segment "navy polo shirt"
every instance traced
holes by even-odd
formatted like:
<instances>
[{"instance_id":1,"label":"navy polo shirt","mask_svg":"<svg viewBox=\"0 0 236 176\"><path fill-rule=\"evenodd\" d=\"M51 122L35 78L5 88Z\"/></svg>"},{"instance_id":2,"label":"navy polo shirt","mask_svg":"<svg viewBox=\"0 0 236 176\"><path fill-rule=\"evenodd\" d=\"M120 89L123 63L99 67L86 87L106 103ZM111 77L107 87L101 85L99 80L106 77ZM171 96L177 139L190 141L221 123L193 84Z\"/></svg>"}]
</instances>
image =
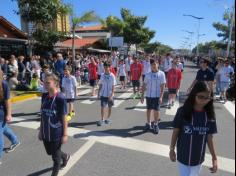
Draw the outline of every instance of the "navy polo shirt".
<instances>
[{"instance_id":1,"label":"navy polo shirt","mask_svg":"<svg viewBox=\"0 0 236 176\"><path fill-rule=\"evenodd\" d=\"M216 122L217 121L208 119L207 116L206 112L193 112L193 117L192 122L188 122L184 119L183 114L183 110L184 109L180 108L177 113L174 119L173 123L173 127L176 128L180 129L180 133L178 137L177 144L177 160L181 163L185 165L192 166L200 165L204 162L206 147L208 134L212 134L217 133L217 129Z\"/></svg>"},{"instance_id":2,"label":"navy polo shirt","mask_svg":"<svg viewBox=\"0 0 236 176\"><path fill-rule=\"evenodd\" d=\"M2 84L4 95L4 99L2 100L0 100L0 122L5 122L5 117L7 112L6 107L5 101L9 99L10 97L10 90L6 81L3 81Z\"/></svg>"},{"instance_id":3,"label":"navy polo shirt","mask_svg":"<svg viewBox=\"0 0 236 176\"><path fill-rule=\"evenodd\" d=\"M63 119L67 113L67 105L66 100L63 94L62 93L58 93L57 95L53 97L49 97L49 95L50 94L46 93L42 95L41 115L42 134L43 140L50 142L60 141L63 135Z\"/></svg>"},{"instance_id":4,"label":"navy polo shirt","mask_svg":"<svg viewBox=\"0 0 236 176\"><path fill-rule=\"evenodd\" d=\"M208 68L205 70L200 69L197 73L196 80L199 81L214 81L214 72Z\"/></svg>"}]
</instances>

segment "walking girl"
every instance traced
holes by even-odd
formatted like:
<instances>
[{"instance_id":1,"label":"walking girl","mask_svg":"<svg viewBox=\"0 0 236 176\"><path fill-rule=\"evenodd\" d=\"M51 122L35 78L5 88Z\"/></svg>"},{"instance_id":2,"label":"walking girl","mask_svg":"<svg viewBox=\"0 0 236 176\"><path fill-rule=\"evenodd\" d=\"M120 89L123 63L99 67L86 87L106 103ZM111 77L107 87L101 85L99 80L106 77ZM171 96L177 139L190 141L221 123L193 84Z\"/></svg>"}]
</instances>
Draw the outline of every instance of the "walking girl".
<instances>
[{"instance_id":1,"label":"walking girl","mask_svg":"<svg viewBox=\"0 0 236 176\"><path fill-rule=\"evenodd\" d=\"M197 82L190 93L190 94L183 106L178 111L174 119L173 124L174 129L173 131L169 154L171 161L175 162L177 160L179 168L180 176L199 176L201 169L205 156L206 144L207 144L212 157L212 168L210 168L211 172L214 173L217 171L217 159L214 142L213 141L213 134L217 133L217 130L215 114L213 102L213 95L212 90L208 83L203 81ZM177 142L177 158L176 157L175 148Z\"/></svg>"},{"instance_id":2,"label":"walking girl","mask_svg":"<svg viewBox=\"0 0 236 176\"><path fill-rule=\"evenodd\" d=\"M60 169L66 166L69 159L71 156L61 151L61 146L67 142L68 138L67 128L68 124L65 117L67 113L67 107L66 100L63 94L59 90L59 83L60 83L59 79L56 75L52 74L48 74L45 78L45 86L49 93L45 93L42 95L41 114L41 121L39 135L39 140L43 141L47 154L52 156L53 163L53 167L52 176L57 176Z\"/></svg>"}]
</instances>

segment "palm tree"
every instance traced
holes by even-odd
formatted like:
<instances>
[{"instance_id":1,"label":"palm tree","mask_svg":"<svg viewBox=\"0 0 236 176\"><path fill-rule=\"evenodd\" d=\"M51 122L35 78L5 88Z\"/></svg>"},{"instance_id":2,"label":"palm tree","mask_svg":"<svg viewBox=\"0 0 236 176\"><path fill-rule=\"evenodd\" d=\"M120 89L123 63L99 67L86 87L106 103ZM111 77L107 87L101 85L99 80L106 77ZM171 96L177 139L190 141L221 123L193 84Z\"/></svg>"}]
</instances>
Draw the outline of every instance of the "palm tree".
<instances>
[{"instance_id":1,"label":"palm tree","mask_svg":"<svg viewBox=\"0 0 236 176\"><path fill-rule=\"evenodd\" d=\"M81 25L82 24L92 22L100 22L100 18L96 15L94 11L88 11L90 12L85 12L82 16L78 17L72 16L72 30L73 34L72 43L72 61L74 64L75 56L75 31L76 27Z\"/></svg>"}]
</instances>

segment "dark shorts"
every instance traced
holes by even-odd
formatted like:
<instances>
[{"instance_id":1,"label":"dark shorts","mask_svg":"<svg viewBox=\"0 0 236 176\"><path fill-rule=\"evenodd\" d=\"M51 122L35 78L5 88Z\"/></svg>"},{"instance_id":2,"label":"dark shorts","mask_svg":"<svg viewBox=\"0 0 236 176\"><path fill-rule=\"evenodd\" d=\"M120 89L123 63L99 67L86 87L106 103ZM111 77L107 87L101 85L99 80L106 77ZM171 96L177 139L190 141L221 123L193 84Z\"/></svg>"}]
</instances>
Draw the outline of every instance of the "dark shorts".
<instances>
[{"instance_id":1,"label":"dark shorts","mask_svg":"<svg viewBox=\"0 0 236 176\"><path fill-rule=\"evenodd\" d=\"M67 103L73 103L75 100L76 99L66 99Z\"/></svg>"},{"instance_id":2,"label":"dark shorts","mask_svg":"<svg viewBox=\"0 0 236 176\"><path fill-rule=\"evenodd\" d=\"M114 100L110 101L108 97L102 97L100 98L101 102L101 107L104 107L102 108L107 107L111 108L114 104Z\"/></svg>"},{"instance_id":3,"label":"dark shorts","mask_svg":"<svg viewBox=\"0 0 236 176\"><path fill-rule=\"evenodd\" d=\"M91 87L95 87L96 85L96 80L90 80L90 85Z\"/></svg>"},{"instance_id":4,"label":"dark shorts","mask_svg":"<svg viewBox=\"0 0 236 176\"><path fill-rule=\"evenodd\" d=\"M142 75L142 80L144 83L145 77L146 75Z\"/></svg>"},{"instance_id":5,"label":"dark shorts","mask_svg":"<svg viewBox=\"0 0 236 176\"><path fill-rule=\"evenodd\" d=\"M140 87L140 81L138 80L133 80L132 83L133 87Z\"/></svg>"},{"instance_id":6,"label":"dark shorts","mask_svg":"<svg viewBox=\"0 0 236 176\"><path fill-rule=\"evenodd\" d=\"M120 81L125 81L125 76L120 76Z\"/></svg>"},{"instance_id":7,"label":"dark shorts","mask_svg":"<svg viewBox=\"0 0 236 176\"><path fill-rule=\"evenodd\" d=\"M159 98L151 98L147 97L146 100L147 106L147 110L151 110L160 111L160 107Z\"/></svg>"},{"instance_id":8,"label":"dark shorts","mask_svg":"<svg viewBox=\"0 0 236 176\"><path fill-rule=\"evenodd\" d=\"M98 79L99 81L101 77L101 75L97 75Z\"/></svg>"},{"instance_id":9,"label":"dark shorts","mask_svg":"<svg viewBox=\"0 0 236 176\"><path fill-rule=\"evenodd\" d=\"M130 76L131 75L131 71L128 71L128 76Z\"/></svg>"},{"instance_id":10,"label":"dark shorts","mask_svg":"<svg viewBox=\"0 0 236 176\"><path fill-rule=\"evenodd\" d=\"M169 90L169 94L177 94L177 89L169 89L168 92Z\"/></svg>"}]
</instances>

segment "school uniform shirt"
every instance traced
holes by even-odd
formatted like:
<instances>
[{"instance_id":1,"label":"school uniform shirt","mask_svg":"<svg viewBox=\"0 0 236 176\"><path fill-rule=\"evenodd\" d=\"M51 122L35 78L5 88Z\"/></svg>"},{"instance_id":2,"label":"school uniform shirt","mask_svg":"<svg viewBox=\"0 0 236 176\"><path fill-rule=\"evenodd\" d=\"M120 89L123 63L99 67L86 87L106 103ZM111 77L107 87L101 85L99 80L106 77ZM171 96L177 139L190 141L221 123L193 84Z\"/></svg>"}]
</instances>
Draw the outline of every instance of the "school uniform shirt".
<instances>
[{"instance_id":1,"label":"school uniform shirt","mask_svg":"<svg viewBox=\"0 0 236 176\"><path fill-rule=\"evenodd\" d=\"M116 80L115 77L113 73L107 74L105 74L105 73L101 75L101 78L99 82L99 85L103 85L102 86L100 93L100 96L103 97L110 97L112 94L112 90L113 86L117 85L116 84Z\"/></svg>"},{"instance_id":2,"label":"school uniform shirt","mask_svg":"<svg viewBox=\"0 0 236 176\"><path fill-rule=\"evenodd\" d=\"M6 121L5 117L6 117L7 110L6 108L5 101L7 101L10 97L10 90L6 81L3 81L2 84L3 92L3 96L4 94L3 100L0 100L0 122L4 122Z\"/></svg>"},{"instance_id":3,"label":"school uniform shirt","mask_svg":"<svg viewBox=\"0 0 236 176\"><path fill-rule=\"evenodd\" d=\"M125 66L126 68L125 64L120 64L119 67L119 76L126 76L126 69Z\"/></svg>"},{"instance_id":4,"label":"school uniform shirt","mask_svg":"<svg viewBox=\"0 0 236 176\"><path fill-rule=\"evenodd\" d=\"M139 81L140 78L142 73L142 64L138 62L139 63L133 63L131 66L131 75L132 81Z\"/></svg>"},{"instance_id":5,"label":"school uniform shirt","mask_svg":"<svg viewBox=\"0 0 236 176\"><path fill-rule=\"evenodd\" d=\"M229 75L234 73L234 69L230 66L226 67L222 67L220 71L220 80L221 82L230 83L230 76Z\"/></svg>"},{"instance_id":6,"label":"school uniform shirt","mask_svg":"<svg viewBox=\"0 0 236 176\"><path fill-rule=\"evenodd\" d=\"M196 80L199 81L214 81L214 75L213 71L212 71L208 68L205 70L200 69L197 73Z\"/></svg>"},{"instance_id":7,"label":"school uniform shirt","mask_svg":"<svg viewBox=\"0 0 236 176\"><path fill-rule=\"evenodd\" d=\"M58 93L56 96L50 97L48 93L46 93L42 95L41 115L41 116L42 136L43 140L49 142L55 142L61 140L61 139L63 135L63 119L67 113L67 105L66 100L63 94L62 93Z\"/></svg>"},{"instance_id":8,"label":"school uniform shirt","mask_svg":"<svg viewBox=\"0 0 236 176\"><path fill-rule=\"evenodd\" d=\"M98 75L102 75L105 71L104 70L104 64L103 63L99 63L97 66L97 73Z\"/></svg>"},{"instance_id":9,"label":"school uniform shirt","mask_svg":"<svg viewBox=\"0 0 236 176\"><path fill-rule=\"evenodd\" d=\"M179 63L177 67L182 71L184 70L184 68L183 63Z\"/></svg>"},{"instance_id":10,"label":"school uniform shirt","mask_svg":"<svg viewBox=\"0 0 236 176\"><path fill-rule=\"evenodd\" d=\"M68 77L64 76L62 80L62 87L64 91L65 97L68 99L72 99L76 98L76 94L77 82L75 76L71 75Z\"/></svg>"},{"instance_id":11,"label":"school uniform shirt","mask_svg":"<svg viewBox=\"0 0 236 176\"><path fill-rule=\"evenodd\" d=\"M167 75L167 87L170 89L179 89L180 87L181 80L182 78L182 74L180 69L172 69L174 68L170 69Z\"/></svg>"},{"instance_id":12,"label":"school uniform shirt","mask_svg":"<svg viewBox=\"0 0 236 176\"><path fill-rule=\"evenodd\" d=\"M164 72L168 72L172 67L172 60L174 59L170 58L166 58L164 61L163 65L164 71Z\"/></svg>"},{"instance_id":13,"label":"school uniform shirt","mask_svg":"<svg viewBox=\"0 0 236 176\"><path fill-rule=\"evenodd\" d=\"M144 60L142 63L143 67L143 71L142 75L146 75L147 73L151 72L151 66L150 61L148 61Z\"/></svg>"},{"instance_id":14,"label":"school uniform shirt","mask_svg":"<svg viewBox=\"0 0 236 176\"><path fill-rule=\"evenodd\" d=\"M185 165L192 166L196 166L202 164L204 161L208 134L213 134L217 133L217 128L216 121L214 120L209 120L205 111L200 112L194 111L192 117L193 117L191 121L189 122L184 119L183 114L183 108L179 108L173 122L173 127L176 128L180 129L180 133L178 137L177 146L177 160L181 163Z\"/></svg>"},{"instance_id":15,"label":"school uniform shirt","mask_svg":"<svg viewBox=\"0 0 236 176\"><path fill-rule=\"evenodd\" d=\"M97 64L90 63L88 66L89 72L89 79L92 80L97 80Z\"/></svg>"},{"instance_id":16,"label":"school uniform shirt","mask_svg":"<svg viewBox=\"0 0 236 176\"><path fill-rule=\"evenodd\" d=\"M145 93L146 97L151 98L158 98L160 97L161 89L161 85L166 83L165 73L164 72L159 70L158 72L154 73L155 72L151 72L147 74L146 74L144 82L145 83L147 87L146 86L146 91Z\"/></svg>"},{"instance_id":17,"label":"school uniform shirt","mask_svg":"<svg viewBox=\"0 0 236 176\"><path fill-rule=\"evenodd\" d=\"M129 72L130 72L131 66L133 62L131 59L127 58L126 57L125 63L126 67L126 71Z\"/></svg>"},{"instance_id":18,"label":"school uniform shirt","mask_svg":"<svg viewBox=\"0 0 236 176\"><path fill-rule=\"evenodd\" d=\"M116 56L112 58L112 66L115 68L119 67L118 66L118 58Z\"/></svg>"}]
</instances>

